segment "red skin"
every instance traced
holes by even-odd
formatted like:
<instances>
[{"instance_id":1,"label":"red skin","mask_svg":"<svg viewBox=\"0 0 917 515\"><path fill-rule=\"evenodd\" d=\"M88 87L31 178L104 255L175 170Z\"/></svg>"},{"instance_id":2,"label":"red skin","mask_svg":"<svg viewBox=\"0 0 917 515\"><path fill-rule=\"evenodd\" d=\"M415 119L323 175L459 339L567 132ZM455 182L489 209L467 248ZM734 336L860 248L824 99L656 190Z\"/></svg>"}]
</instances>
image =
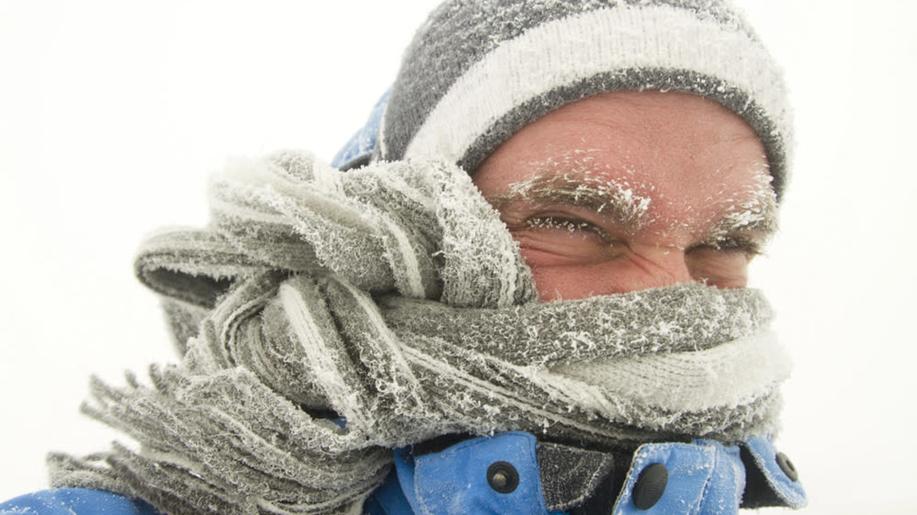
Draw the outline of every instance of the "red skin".
<instances>
[{"instance_id":1,"label":"red skin","mask_svg":"<svg viewBox=\"0 0 917 515\"><path fill-rule=\"evenodd\" d=\"M605 93L563 106L521 129L487 158L472 178L487 199L507 192L510 186L533 176L537 171L560 174L577 170L602 183L625 184L635 195L650 200L643 225L636 230L628 230L614 219L583 208L562 203L539 207L530 202L516 202L500 207L501 216L521 248L522 255L531 268L541 300L582 298L588 296L625 292L691 281L703 281L719 287L745 287L750 254L741 250L703 246L719 220L761 194L768 180L763 146L753 130L742 118L712 101L695 95L647 91ZM608 234L613 244L589 231L529 227L524 221L539 214L586 221ZM767 231L751 231L750 238L763 243Z\"/></svg>"}]
</instances>

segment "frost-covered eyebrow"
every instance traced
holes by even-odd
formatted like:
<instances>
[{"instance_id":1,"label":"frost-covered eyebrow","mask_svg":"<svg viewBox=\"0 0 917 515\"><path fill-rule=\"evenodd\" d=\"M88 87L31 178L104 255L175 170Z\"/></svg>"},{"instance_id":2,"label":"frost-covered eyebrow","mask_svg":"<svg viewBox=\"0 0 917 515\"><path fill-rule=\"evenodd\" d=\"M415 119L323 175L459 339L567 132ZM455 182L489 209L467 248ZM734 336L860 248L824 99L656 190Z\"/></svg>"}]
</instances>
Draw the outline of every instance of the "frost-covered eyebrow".
<instances>
[{"instance_id":1,"label":"frost-covered eyebrow","mask_svg":"<svg viewBox=\"0 0 917 515\"><path fill-rule=\"evenodd\" d=\"M776 198L771 189L759 191L752 199L732 208L718 221L713 225L705 239L709 243L714 243L727 239L744 235L750 235L762 240L769 238L777 231L778 223Z\"/></svg>"},{"instance_id":2,"label":"frost-covered eyebrow","mask_svg":"<svg viewBox=\"0 0 917 515\"><path fill-rule=\"evenodd\" d=\"M548 171L523 181L511 184L506 192L486 199L498 210L518 201L538 205L551 205L564 204L590 210L619 224L623 230L635 233L650 221L648 214L651 198L639 195L627 185L608 179L598 179L591 175L582 173L558 174ZM776 198L768 180L762 180L760 186L749 199L728 209L719 220L715 220L704 239L712 243L739 235L749 235L764 240L777 231L777 209Z\"/></svg>"},{"instance_id":3,"label":"frost-covered eyebrow","mask_svg":"<svg viewBox=\"0 0 917 515\"><path fill-rule=\"evenodd\" d=\"M551 172L544 172L526 180L512 184L507 192L486 199L499 210L512 203L523 202L540 205L564 204L590 210L601 216L610 218L621 225L625 230L635 232L641 228L646 221L651 199L635 193L631 188L612 180L600 180L587 174L578 173L558 174Z\"/></svg>"}]
</instances>

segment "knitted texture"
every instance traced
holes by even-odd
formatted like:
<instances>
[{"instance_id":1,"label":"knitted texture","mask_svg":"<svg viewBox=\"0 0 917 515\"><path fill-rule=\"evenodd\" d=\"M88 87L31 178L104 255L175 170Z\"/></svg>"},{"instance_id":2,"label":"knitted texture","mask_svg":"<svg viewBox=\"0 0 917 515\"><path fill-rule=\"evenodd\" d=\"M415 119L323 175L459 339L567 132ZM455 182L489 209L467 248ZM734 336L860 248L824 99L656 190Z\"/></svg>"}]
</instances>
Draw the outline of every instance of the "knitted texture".
<instances>
[{"instance_id":1,"label":"knitted texture","mask_svg":"<svg viewBox=\"0 0 917 515\"><path fill-rule=\"evenodd\" d=\"M780 198L787 178L791 139L791 117L782 73L750 27L728 0L448 0L432 12L407 49L384 113L374 159L437 158L453 162L472 173L493 150L524 126L562 105L603 92L626 90L681 91L710 98L744 118L755 131L765 147L775 190Z\"/></svg>"},{"instance_id":2,"label":"knitted texture","mask_svg":"<svg viewBox=\"0 0 917 515\"><path fill-rule=\"evenodd\" d=\"M180 364L150 367L150 386L128 373L125 387L112 387L94 379L86 413L124 431L139 443L139 449L117 444L110 450L82 458L51 454L52 485L99 488L142 498L168 513L355 513L390 470L391 449L454 432L532 431L544 440L600 449L633 449L641 443L703 437L732 441L775 431L779 402L778 385L788 376L788 359L766 329L772 314L761 293L750 289L725 290L692 284L570 301L537 302L531 276L509 232L463 170L451 163L415 161L374 163L344 175L303 153L281 152L262 160L238 162L211 182L212 223L204 230L173 228L158 232L143 245L137 260L138 277L164 297L177 337L198 321ZM343 428L319 413L334 413L347 419Z\"/></svg>"}]
</instances>

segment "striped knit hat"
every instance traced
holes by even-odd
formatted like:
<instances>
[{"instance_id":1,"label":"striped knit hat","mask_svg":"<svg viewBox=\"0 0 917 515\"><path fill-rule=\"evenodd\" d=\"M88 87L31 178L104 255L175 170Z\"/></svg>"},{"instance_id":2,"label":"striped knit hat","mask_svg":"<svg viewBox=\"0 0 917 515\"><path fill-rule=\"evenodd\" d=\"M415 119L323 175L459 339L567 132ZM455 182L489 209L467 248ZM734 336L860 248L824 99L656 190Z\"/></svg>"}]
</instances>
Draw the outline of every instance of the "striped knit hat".
<instances>
[{"instance_id":1,"label":"striped knit hat","mask_svg":"<svg viewBox=\"0 0 917 515\"><path fill-rule=\"evenodd\" d=\"M781 71L752 29L728 0L447 0L434 10L415 35L403 57L402 66L390 91L377 106L371 152L363 160L437 158L452 161L472 173L495 149L525 125L566 104L603 92L622 90L667 90L687 92L710 98L743 117L756 132L765 147L775 190L780 197L786 180L791 140L791 117Z\"/></svg>"}]
</instances>

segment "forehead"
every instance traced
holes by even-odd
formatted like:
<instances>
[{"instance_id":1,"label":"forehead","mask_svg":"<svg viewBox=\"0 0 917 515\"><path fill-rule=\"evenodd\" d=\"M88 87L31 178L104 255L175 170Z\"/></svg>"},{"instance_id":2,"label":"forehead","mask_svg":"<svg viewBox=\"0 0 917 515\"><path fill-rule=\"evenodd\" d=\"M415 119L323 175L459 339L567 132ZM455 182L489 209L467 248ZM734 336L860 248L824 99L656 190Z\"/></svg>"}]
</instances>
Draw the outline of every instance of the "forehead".
<instances>
[{"instance_id":1,"label":"forehead","mask_svg":"<svg viewBox=\"0 0 917 515\"><path fill-rule=\"evenodd\" d=\"M693 221L703 224L772 194L763 146L752 129L738 116L715 103L700 97L677 93L639 92L616 92L593 97L565 106L526 126L495 151L476 172L473 178L486 197L502 194L529 181L552 176L586 177L589 183L623 190L649 201L647 215L653 224L661 226Z\"/></svg>"}]
</instances>

